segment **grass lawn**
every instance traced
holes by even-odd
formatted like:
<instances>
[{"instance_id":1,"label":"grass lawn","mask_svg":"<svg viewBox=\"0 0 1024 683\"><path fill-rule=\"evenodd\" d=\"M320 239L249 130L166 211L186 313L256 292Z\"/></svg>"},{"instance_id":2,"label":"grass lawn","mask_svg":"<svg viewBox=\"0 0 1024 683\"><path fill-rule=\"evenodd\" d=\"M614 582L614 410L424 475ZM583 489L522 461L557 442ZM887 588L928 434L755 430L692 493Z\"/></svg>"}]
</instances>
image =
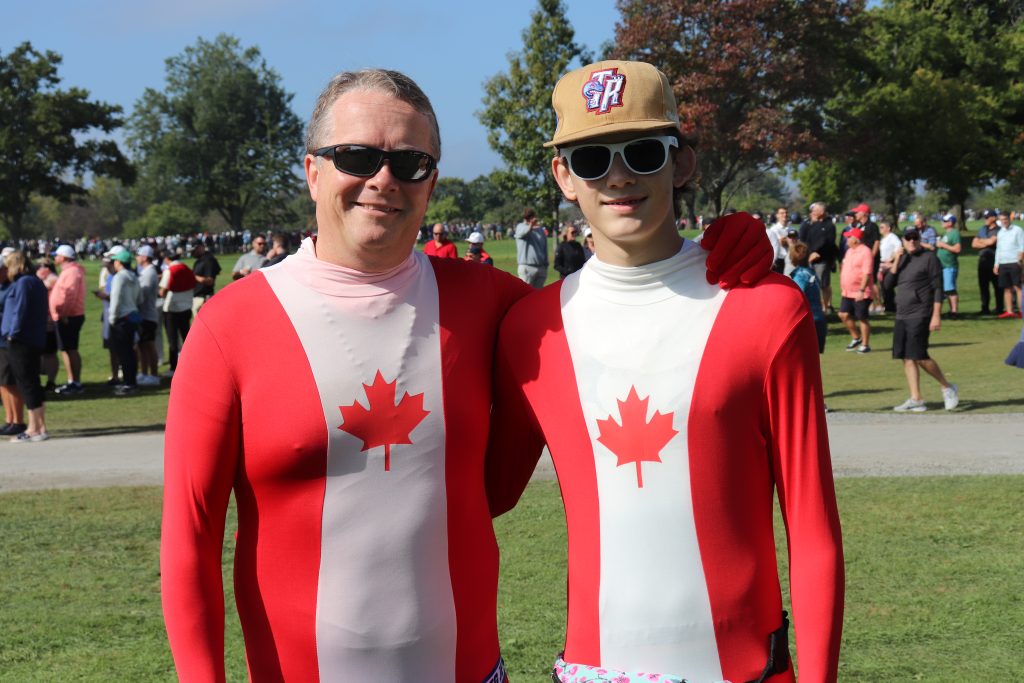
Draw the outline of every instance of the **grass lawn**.
<instances>
[{"instance_id":1,"label":"grass lawn","mask_svg":"<svg viewBox=\"0 0 1024 683\"><path fill-rule=\"evenodd\" d=\"M1024 679L1020 632L1024 592L1024 476L842 479L837 482L847 565L847 599L840 681L1007 681ZM3 494L0 502L0 681L167 681L175 679L160 613L158 563L160 488L148 487ZM503 557L499 611L501 639L512 680L518 683L548 682L550 661L561 646L565 593L565 531L560 499L555 482L532 483L518 508L496 522ZM240 633L229 592L227 640L228 681L246 679ZM225 577L230 577L230 545L225 550Z\"/></svg>"}]
</instances>

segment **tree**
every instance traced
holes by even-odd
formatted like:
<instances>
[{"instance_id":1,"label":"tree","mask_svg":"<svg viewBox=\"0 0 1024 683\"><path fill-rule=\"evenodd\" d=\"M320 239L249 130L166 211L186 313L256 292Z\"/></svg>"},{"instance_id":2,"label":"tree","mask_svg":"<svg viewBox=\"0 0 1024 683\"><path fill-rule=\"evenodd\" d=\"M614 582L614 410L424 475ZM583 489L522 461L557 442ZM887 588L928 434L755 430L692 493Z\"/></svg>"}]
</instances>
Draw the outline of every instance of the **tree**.
<instances>
[{"instance_id":1,"label":"tree","mask_svg":"<svg viewBox=\"0 0 1024 683\"><path fill-rule=\"evenodd\" d=\"M550 174L551 151L542 145L553 137L556 123L550 100L554 85L574 60L589 61L591 57L574 41L574 32L565 15L565 5L559 0L538 0L538 6L531 16L531 25L522 32L523 52L508 54L509 71L495 76L485 83L484 109L476 114L488 131L488 142L507 164L507 174L503 180L521 205L534 205L539 215L546 215L557 225L557 214L562 195Z\"/></svg>"},{"instance_id":2,"label":"tree","mask_svg":"<svg viewBox=\"0 0 1024 683\"><path fill-rule=\"evenodd\" d=\"M696 180L717 216L722 212L723 198L730 186L766 170L807 159L819 151L818 140L823 126L820 107L830 97L844 61L841 56L854 39L856 26L853 18L862 10L864 0L824 0L817 2L794 0L618 0L621 21L616 25L617 40L610 57L648 61L662 70L673 84L684 134L695 136L699 175ZM691 199L690 218L696 218Z\"/></svg>"},{"instance_id":3,"label":"tree","mask_svg":"<svg viewBox=\"0 0 1024 683\"><path fill-rule=\"evenodd\" d=\"M845 81L825 108L832 133L829 156L858 183L879 186L889 214L895 217L914 180L920 179L943 192L945 205L963 207L972 188L1011 177L1023 162L1024 94L1019 85L1019 74L1024 65L1024 27L1019 4L998 0L891 0L865 14L865 32L872 40L863 42Z\"/></svg>"},{"instance_id":4,"label":"tree","mask_svg":"<svg viewBox=\"0 0 1024 683\"><path fill-rule=\"evenodd\" d=\"M130 182L134 170L113 141L93 137L97 132L108 134L122 125L119 106L89 100L89 92L80 88L60 89L57 71L62 59L60 55L51 51L39 53L26 41L6 55L0 54L0 215L10 236L17 239L24 236L24 221L33 195L51 198L64 203L83 197L87 191L80 180L85 174L116 177Z\"/></svg>"},{"instance_id":5,"label":"tree","mask_svg":"<svg viewBox=\"0 0 1024 683\"><path fill-rule=\"evenodd\" d=\"M293 96L281 87L279 75L267 66L257 47L242 48L237 38L222 34L212 41L200 39L180 55L167 59L165 91L146 90L131 119L131 144L157 178L182 188L193 208L203 214L215 210L232 229L242 230L247 217L259 213L268 221L280 220L277 209L288 206L280 197L290 197L295 183L294 167L302 155L302 122L289 107Z\"/></svg>"},{"instance_id":6,"label":"tree","mask_svg":"<svg viewBox=\"0 0 1024 683\"><path fill-rule=\"evenodd\" d=\"M142 217L128 221L125 227L125 235L135 237L141 237L163 235L187 234L196 230L199 223L199 217L194 211L171 202L161 202L150 205Z\"/></svg>"}]
</instances>

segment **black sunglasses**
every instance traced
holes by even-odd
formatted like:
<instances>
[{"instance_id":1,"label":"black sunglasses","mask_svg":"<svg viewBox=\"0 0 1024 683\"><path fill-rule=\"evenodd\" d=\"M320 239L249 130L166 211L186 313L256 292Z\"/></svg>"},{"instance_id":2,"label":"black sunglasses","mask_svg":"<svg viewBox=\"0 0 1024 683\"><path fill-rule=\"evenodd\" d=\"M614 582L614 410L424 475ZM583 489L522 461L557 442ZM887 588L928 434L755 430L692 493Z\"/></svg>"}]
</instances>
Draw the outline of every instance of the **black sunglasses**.
<instances>
[{"instance_id":1,"label":"black sunglasses","mask_svg":"<svg viewBox=\"0 0 1024 683\"><path fill-rule=\"evenodd\" d=\"M602 178L609 172L616 152L620 155L628 169L637 174L644 175L656 173L664 167L668 159L668 151L670 147L679 147L676 136L664 135L643 138L612 144L589 143L562 148L562 156L567 160L571 172L577 177L583 180L596 180Z\"/></svg>"},{"instance_id":2,"label":"black sunglasses","mask_svg":"<svg viewBox=\"0 0 1024 683\"><path fill-rule=\"evenodd\" d=\"M428 178L436 166L436 160L429 154L413 150L399 150L387 151L367 146L351 144L339 144L318 149L313 152L313 156L321 156L331 158L336 169L344 173L359 177L372 177L380 171L384 161L388 161L392 175L403 182L420 182Z\"/></svg>"}]
</instances>

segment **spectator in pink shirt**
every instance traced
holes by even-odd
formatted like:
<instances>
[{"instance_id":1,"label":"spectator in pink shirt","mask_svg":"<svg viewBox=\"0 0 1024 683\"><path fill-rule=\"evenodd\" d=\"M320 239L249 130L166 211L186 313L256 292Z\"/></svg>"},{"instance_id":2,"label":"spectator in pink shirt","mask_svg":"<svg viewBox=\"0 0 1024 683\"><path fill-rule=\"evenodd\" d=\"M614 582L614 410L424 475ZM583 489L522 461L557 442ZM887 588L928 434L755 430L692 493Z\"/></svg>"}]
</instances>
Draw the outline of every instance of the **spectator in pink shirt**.
<instances>
[{"instance_id":1,"label":"spectator in pink shirt","mask_svg":"<svg viewBox=\"0 0 1024 683\"><path fill-rule=\"evenodd\" d=\"M67 377L67 383L57 388L56 393L67 396L79 394L84 390L81 383L81 356L79 352L79 339L85 316L85 268L78 262L76 252L69 244L59 245L54 254L55 263L60 270L57 281L50 293L49 299L50 317L56 324L57 348L61 353Z\"/></svg>"},{"instance_id":2,"label":"spectator in pink shirt","mask_svg":"<svg viewBox=\"0 0 1024 683\"><path fill-rule=\"evenodd\" d=\"M872 282L873 260L872 250L863 243L863 231L859 228L851 228L845 232L847 247L842 263L840 278L841 292L842 297L839 314L840 319L849 331L852 340L845 349L861 353L870 353L869 339L870 335L869 309L873 296Z\"/></svg>"}]
</instances>

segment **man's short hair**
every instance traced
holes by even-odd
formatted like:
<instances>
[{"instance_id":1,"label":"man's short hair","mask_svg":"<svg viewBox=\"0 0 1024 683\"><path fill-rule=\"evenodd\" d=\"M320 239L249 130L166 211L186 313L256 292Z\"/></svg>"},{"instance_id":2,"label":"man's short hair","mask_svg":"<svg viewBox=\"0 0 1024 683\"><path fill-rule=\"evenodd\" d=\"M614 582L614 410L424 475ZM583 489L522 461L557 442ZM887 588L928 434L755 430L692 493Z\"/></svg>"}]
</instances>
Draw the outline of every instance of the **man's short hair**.
<instances>
[{"instance_id":1,"label":"man's short hair","mask_svg":"<svg viewBox=\"0 0 1024 683\"><path fill-rule=\"evenodd\" d=\"M820 207L823 212L827 212L827 205L823 202L813 202L809 207L809 211L813 211L815 207Z\"/></svg>"},{"instance_id":2,"label":"man's short hair","mask_svg":"<svg viewBox=\"0 0 1024 683\"><path fill-rule=\"evenodd\" d=\"M523 212L523 216L524 220L529 221L535 218L536 214L535 210L531 207L526 207Z\"/></svg>"},{"instance_id":3,"label":"man's short hair","mask_svg":"<svg viewBox=\"0 0 1024 683\"><path fill-rule=\"evenodd\" d=\"M329 113L332 106L342 95L354 90L363 90L384 93L408 104L420 113L428 117L431 125L431 143L434 149L430 150L439 162L441 155L441 145L439 128L436 116L429 99L419 86L409 77L397 71L381 69L366 69L358 71L345 71L334 76L318 97L308 126L306 140L306 151L311 154L315 150L325 145L326 138L333 133Z\"/></svg>"}]
</instances>

